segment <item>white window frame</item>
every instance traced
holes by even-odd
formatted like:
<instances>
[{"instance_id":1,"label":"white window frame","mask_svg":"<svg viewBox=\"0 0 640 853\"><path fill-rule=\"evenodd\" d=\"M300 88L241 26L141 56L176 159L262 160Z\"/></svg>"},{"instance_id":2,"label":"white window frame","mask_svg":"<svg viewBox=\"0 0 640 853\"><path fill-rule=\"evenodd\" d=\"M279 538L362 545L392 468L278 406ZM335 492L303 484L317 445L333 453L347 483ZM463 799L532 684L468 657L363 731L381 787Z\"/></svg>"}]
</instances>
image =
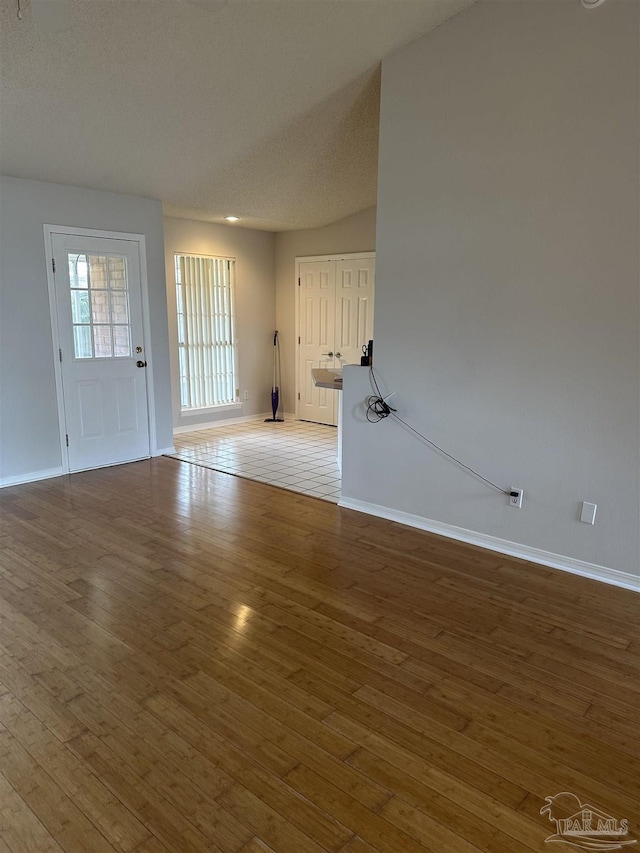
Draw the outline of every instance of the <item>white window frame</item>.
<instances>
[{"instance_id":1,"label":"white window frame","mask_svg":"<svg viewBox=\"0 0 640 853\"><path fill-rule=\"evenodd\" d=\"M238 396L239 381L238 372L237 326L236 315L236 258L225 256L191 252L176 251L173 258L174 262L175 284L177 345L178 391L178 399L181 417L195 416L242 408ZM189 345L181 341L182 332L186 331L186 327L181 328L181 320L179 312L178 289L184 285L180 280L179 263L179 258L190 258L220 261L230 264L229 288L231 308L230 312L231 346L233 365L232 387L233 399L217 403L208 402L200 406L184 406L182 392L181 352Z\"/></svg>"}]
</instances>

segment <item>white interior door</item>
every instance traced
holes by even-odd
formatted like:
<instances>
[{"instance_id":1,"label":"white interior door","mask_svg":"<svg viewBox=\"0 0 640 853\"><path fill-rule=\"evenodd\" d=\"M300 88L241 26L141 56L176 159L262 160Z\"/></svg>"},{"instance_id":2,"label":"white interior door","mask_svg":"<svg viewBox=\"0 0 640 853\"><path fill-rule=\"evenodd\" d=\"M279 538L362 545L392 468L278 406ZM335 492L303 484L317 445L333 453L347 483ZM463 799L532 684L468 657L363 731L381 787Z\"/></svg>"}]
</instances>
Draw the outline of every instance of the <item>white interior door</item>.
<instances>
[{"instance_id":1,"label":"white interior door","mask_svg":"<svg viewBox=\"0 0 640 853\"><path fill-rule=\"evenodd\" d=\"M333 425L337 424L339 391L315 387L311 374L312 367L340 368L345 364L359 364L363 348L373 336L373 318L375 275L375 257L356 257L350 258L328 258L320 260L300 260L299 265L299 309L298 415L300 419Z\"/></svg>"},{"instance_id":2,"label":"white interior door","mask_svg":"<svg viewBox=\"0 0 640 853\"><path fill-rule=\"evenodd\" d=\"M65 430L67 437L69 471L77 471L106 466L148 457L150 453L145 352L143 334L139 244L135 241L53 233L51 237L54 268L56 315L60 353Z\"/></svg>"},{"instance_id":3,"label":"white interior door","mask_svg":"<svg viewBox=\"0 0 640 853\"><path fill-rule=\"evenodd\" d=\"M335 357L342 364L360 364L363 348L373 336L373 318L375 275L375 258L363 258L350 260L335 260L336 269L335 280Z\"/></svg>"},{"instance_id":4,"label":"white interior door","mask_svg":"<svg viewBox=\"0 0 640 853\"><path fill-rule=\"evenodd\" d=\"M335 366L334 350L335 296L335 265L331 261L301 262L299 277L299 314L300 322L299 339L299 399L298 414L300 419L333 425L337 424L337 391L315 387L311 373L312 368L325 367L331 368Z\"/></svg>"}]
</instances>

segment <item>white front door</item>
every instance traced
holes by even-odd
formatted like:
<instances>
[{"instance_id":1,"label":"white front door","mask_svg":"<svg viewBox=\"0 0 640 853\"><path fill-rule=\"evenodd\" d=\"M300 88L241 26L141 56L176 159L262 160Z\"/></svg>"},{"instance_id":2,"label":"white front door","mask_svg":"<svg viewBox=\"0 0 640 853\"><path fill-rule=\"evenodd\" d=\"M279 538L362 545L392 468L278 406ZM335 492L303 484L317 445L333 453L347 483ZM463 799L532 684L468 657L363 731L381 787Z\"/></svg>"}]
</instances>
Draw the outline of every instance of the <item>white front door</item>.
<instances>
[{"instance_id":1,"label":"white front door","mask_svg":"<svg viewBox=\"0 0 640 853\"><path fill-rule=\"evenodd\" d=\"M300 319L299 370L299 400L298 415L300 419L333 425L337 423L337 392L330 389L315 387L311 373L312 368L324 367L333 368L335 363L333 348L335 315L335 270L332 261L300 263L300 288L299 315Z\"/></svg>"},{"instance_id":2,"label":"white front door","mask_svg":"<svg viewBox=\"0 0 640 853\"><path fill-rule=\"evenodd\" d=\"M373 336L373 312L375 277L375 258L370 256L355 258L329 258L321 260L299 260L299 309L298 415L300 419L336 426L338 418L338 391L314 386L311 374L312 368L340 368L345 364L360 364L362 349Z\"/></svg>"},{"instance_id":3,"label":"white front door","mask_svg":"<svg viewBox=\"0 0 640 853\"><path fill-rule=\"evenodd\" d=\"M64 422L68 452L68 468L71 472L106 466L150 457L145 346L143 332L139 244L130 240L52 233L51 238L52 257L54 262L55 306L60 353Z\"/></svg>"}]
</instances>

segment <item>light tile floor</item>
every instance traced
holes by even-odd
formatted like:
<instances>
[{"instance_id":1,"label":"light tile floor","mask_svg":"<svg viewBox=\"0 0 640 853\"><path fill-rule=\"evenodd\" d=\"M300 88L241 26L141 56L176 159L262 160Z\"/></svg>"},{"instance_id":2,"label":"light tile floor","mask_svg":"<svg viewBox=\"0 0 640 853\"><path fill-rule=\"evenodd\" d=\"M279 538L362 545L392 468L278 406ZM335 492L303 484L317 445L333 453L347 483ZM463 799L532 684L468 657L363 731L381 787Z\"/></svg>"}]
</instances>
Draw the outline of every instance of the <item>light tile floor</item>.
<instances>
[{"instance_id":1,"label":"light tile floor","mask_svg":"<svg viewBox=\"0 0 640 853\"><path fill-rule=\"evenodd\" d=\"M337 503L340 497L341 487L340 473L337 466L337 428L300 421L290 420L283 423L267 423L255 421L187 433L175 436L176 458L216 470L280 487Z\"/></svg>"}]
</instances>

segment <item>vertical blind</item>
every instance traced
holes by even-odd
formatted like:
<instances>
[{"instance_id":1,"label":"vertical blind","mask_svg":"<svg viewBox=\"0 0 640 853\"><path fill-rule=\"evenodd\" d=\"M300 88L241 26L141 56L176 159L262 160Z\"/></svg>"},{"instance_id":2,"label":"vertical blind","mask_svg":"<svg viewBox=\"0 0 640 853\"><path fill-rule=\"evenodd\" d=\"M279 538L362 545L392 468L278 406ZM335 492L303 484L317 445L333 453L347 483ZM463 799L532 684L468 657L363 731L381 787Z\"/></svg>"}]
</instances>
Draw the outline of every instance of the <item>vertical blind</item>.
<instances>
[{"instance_id":1,"label":"vertical blind","mask_svg":"<svg viewBox=\"0 0 640 853\"><path fill-rule=\"evenodd\" d=\"M194 409L234 402L236 397L234 311L235 261L231 259L175 254L181 402L182 409Z\"/></svg>"}]
</instances>

